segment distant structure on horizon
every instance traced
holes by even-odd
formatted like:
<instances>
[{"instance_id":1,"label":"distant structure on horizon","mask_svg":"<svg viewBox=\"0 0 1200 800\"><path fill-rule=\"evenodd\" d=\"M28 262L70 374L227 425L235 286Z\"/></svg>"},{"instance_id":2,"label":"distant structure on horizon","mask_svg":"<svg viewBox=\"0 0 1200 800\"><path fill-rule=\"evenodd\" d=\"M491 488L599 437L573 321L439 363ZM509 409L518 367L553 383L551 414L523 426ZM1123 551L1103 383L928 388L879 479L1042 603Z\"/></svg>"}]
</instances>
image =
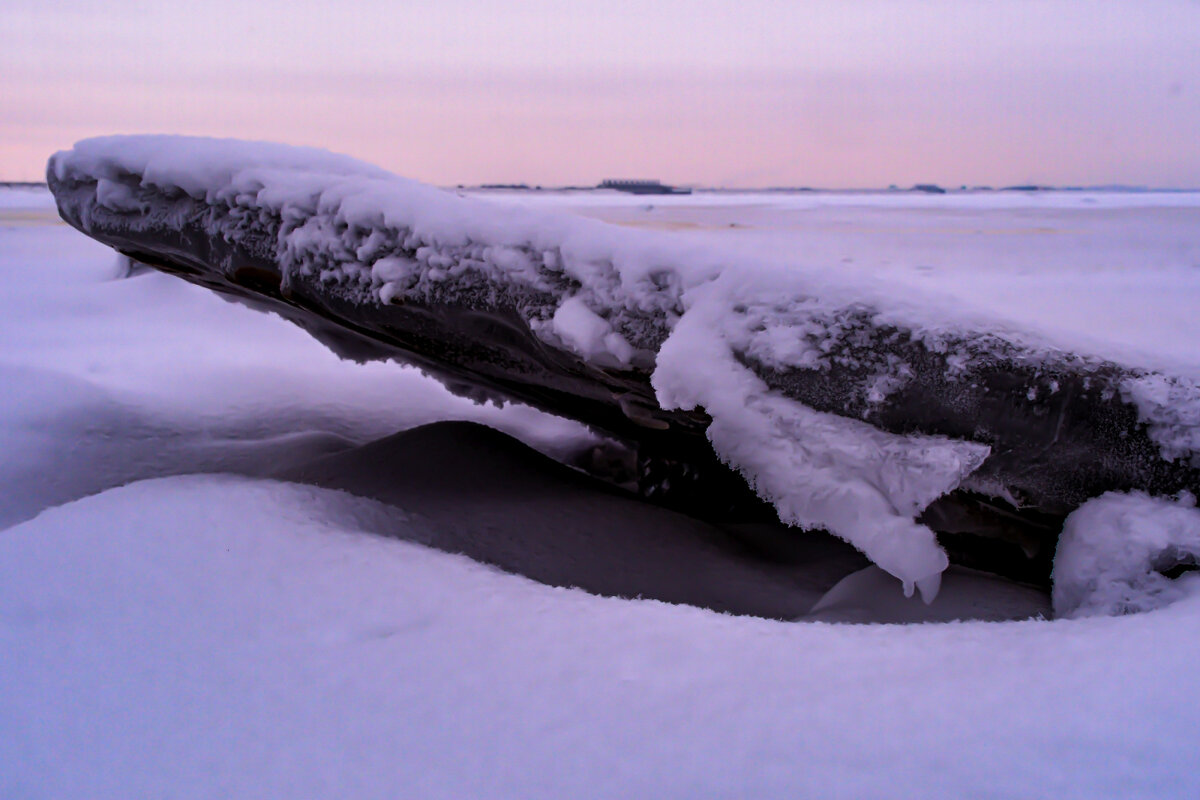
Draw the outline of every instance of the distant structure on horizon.
<instances>
[{"instance_id":1,"label":"distant structure on horizon","mask_svg":"<svg viewBox=\"0 0 1200 800\"><path fill-rule=\"evenodd\" d=\"M602 189L611 189L624 192L641 195L690 194L692 189L673 187L654 180L606 179L601 182L597 188Z\"/></svg>"}]
</instances>

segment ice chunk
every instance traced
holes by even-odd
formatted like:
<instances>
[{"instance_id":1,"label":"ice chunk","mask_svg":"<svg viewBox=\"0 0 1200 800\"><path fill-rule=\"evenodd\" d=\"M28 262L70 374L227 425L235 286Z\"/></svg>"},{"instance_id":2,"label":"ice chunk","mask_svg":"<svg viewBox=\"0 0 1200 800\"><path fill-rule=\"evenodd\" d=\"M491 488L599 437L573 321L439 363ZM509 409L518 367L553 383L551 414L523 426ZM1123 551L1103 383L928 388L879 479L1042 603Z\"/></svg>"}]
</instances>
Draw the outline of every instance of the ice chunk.
<instances>
[{"instance_id":1,"label":"ice chunk","mask_svg":"<svg viewBox=\"0 0 1200 800\"><path fill-rule=\"evenodd\" d=\"M620 364L628 364L633 354L633 349L625 339L613 329L610 323L589 309L581 297L575 296L562 301L552 319L552 331L571 349L579 355L590 361L614 361Z\"/></svg>"},{"instance_id":2,"label":"ice chunk","mask_svg":"<svg viewBox=\"0 0 1200 800\"><path fill-rule=\"evenodd\" d=\"M1135 613L1163 607L1189 593L1186 581L1172 579L1162 573L1180 565L1196 565L1200 557L1200 510L1193 495L1184 492L1178 499L1156 498L1141 492L1121 493L1111 492L1085 503L1067 518L1055 558L1053 577L1053 605L1057 616L1074 617Z\"/></svg>"},{"instance_id":3,"label":"ice chunk","mask_svg":"<svg viewBox=\"0 0 1200 800\"><path fill-rule=\"evenodd\" d=\"M863 551L874 562L903 582L908 596L918 584L927 602L937 594L937 577L949 562L931 530L913 520L929 503L953 489L988 457L988 446L934 436L891 434L857 420L813 410L769 389L751 369L739 362L722 336L722 321L728 319L721 291L715 289L693 293L692 303L661 349L653 382L663 408L704 408L713 419L707 434L718 456L741 473L760 496L773 504L784 522L802 527L827 529Z\"/></svg>"},{"instance_id":4,"label":"ice chunk","mask_svg":"<svg viewBox=\"0 0 1200 800\"><path fill-rule=\"evenodd\" d=\"M253 300L260 299L259 271L278 276L279 298L302 313L287 314L349 359L398 357L395 340L369 334L381 319L403 331L421 326L423 310L436 306L445 324L411 353L464 396L531 400L634 440L649 430L672 430L698 439L702 418L654 409L651 388L666 410L703 408L713 420L706 432L716 451L793 525L827 528L853 543L913 591L931 596L946 559L930 530L914 519L931 501L961 485L995 447L997 453L974 483L1036 511L1059 512L1116 485L1171 492L1196 486L1192 464L1181 459L1200 443L1200 391L1176 376L1154 375L1087 352L1064 352L1037 330L1020 332L938 295L872 274L692 240L456 196L334 154L272 145L175 137L114 137L86 141L52 158L47 171L65 219L102 240L139 252L186 230L189 235L246 248L257 268L247 271L239 258L209 264L205 283ZM465 349L439 336L484 339L501 317L510 342L498 348L527 361L515 367L488 345ZM331 323L352 329L353 342L330 334ZM563 402L583 388L592 393L587 404ZM1126 404L1135 404L1145 425L1135 426ZM1014 402L997 404L994 384ZM314 314L312 300L338 311ZM1160 447L1168 466L1152 458Z\"/></svg>"}]
</instances>

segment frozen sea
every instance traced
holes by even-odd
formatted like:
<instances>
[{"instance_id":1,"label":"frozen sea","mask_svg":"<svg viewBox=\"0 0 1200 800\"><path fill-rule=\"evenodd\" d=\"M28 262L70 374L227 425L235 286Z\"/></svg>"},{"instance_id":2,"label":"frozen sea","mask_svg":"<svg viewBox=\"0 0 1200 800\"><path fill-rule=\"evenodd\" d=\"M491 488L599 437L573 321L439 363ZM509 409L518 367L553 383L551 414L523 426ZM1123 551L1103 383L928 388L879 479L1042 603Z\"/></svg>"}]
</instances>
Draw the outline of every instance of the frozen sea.
<instances>
[{"instance_id":1,"label":"frozen sea","mask_svg":"<svg viewBox=\"0 0 1200 800\"><path fill-rule=\"evenodd\" d=\"M292 325L155 272L123 280L116 255L59 222L45 190L0 189L0 785L0 797L798 797L1195 797L1200 785L1193 761L1200 748L1200 595L1147 614L1073 620L861 626L779 622L551 587L376 532L426 523L411 512L351 495L263 478L280 465L444 418L483 421L560 458L594 442L581 427L520 406L474 406L406 367L342 362ZM556 208L786 262L820 264L900 280L1068 348L1121 356L1200 378L1200 195L1187 193L741 194L635 197L620 194L487 192L496 201Z\"/></svg>"}]
</instances>

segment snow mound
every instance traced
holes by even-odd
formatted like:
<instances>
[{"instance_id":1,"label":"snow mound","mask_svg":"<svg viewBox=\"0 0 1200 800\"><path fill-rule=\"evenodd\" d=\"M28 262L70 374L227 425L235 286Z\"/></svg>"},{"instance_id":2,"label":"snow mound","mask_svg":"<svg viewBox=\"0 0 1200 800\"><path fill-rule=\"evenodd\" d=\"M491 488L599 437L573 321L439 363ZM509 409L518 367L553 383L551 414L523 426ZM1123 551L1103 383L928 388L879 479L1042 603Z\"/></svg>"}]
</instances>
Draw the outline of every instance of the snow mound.
<instances>
[{"instance_id":1,"label":"snow mound","mask_svg":"<svg viewBox=\"0 0 1200 800\"><path fill-rule=\"evenodd\" d=\"M139 482L47 511L0 537L0 797L94 798L169 797L831 797L1189 797L1200 789L1195 768L1200 606L1185 601L1157 615L1104 619L900 626L805 625L727 616L684 606L606 598L540 585L455 556L364 532L419 523L396 509L336 492L265 481L199 476Z\"/></svg>"},{"instance_id":2,"label":"snow mound","mask_svg":"<svg viewBox=\"0 0 1200 800\"><path fill-rule=\"evenodd\" d=\"M1192 574L1173 579L1162 573L1181 566L1194 566L1200 563L1200 513L1194 496L1185 493L1175 500L1153 497L1141 492L1123 493L1110 493L1085 503L1067 518L1055 557L1053 576L1053 603L1056 615L1066 617L1128 614L1158 609L1200 589L1200 584Z\"/></svg>"}]
</instances>

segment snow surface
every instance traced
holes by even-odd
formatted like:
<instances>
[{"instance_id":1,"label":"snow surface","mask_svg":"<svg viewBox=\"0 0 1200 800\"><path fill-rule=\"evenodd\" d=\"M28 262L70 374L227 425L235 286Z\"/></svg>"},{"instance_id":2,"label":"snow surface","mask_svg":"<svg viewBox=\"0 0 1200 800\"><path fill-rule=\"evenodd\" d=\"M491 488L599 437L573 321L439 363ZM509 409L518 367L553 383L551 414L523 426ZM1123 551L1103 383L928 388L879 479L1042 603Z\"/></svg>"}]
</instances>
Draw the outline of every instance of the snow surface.
<instances>
[{"instance_id":1,"label":"snow surface","mask_svg":"<svg viewBox=\"0 0 1200 800\"><path fill-rule=\"evenodd\" d=\"M15 186L6 186L0 185L0 209L11 212L5 217L5 224L10 225L25 218L31 213L39 211L55 211L56 206L52 195L42 186L31 185ZM12 213L13 212L25 212L24 214Z\"/></svg>"},{"instance_id":2,"label":"snow surface","mask_svg":"<svg viewBox=\"0 0 1200 800\"><path fill-rule=\"evenodd\" d=\"M374 532L423 523L404 511L339 493L248 477L162 475L229 468L243 473L362 442L434 419L473 418L507 430L551 453L565 454L594 441L577 426L519 407L476 406L395 364L343 363L292 325L224 302L210 292L153 272L118 281L114 254L47 216L47 192L20 201L0 192L0 513L0 569L0 797L513 796L1194 797L1200 786L1192 761L1200 745L1200 597L1184 576L1174 604L1148 613L1116 617L914 626L790 624L555 589ZM1143 275L1159 294L1133 292L1146 318L1173 315L1172 279L1182 304L1194 288L1188 273L1142 268L1109 274L1078 262L1045 279L1096 311ZM1176 252L1159 219L1137 216L1133 264L1153 265ZM1054 308L1041 309L1036 276L1013 274L1032 306L1048 328L1062 322ZM1182 352L1196 340L1194 313L1161 339L1162 349ZM900 213L913 225L940 211L921 196ZM876 240L862 229L842 231L846 248L871 250ZM982 267L980 295L1003 283L1003 267ZM1108 316L1092 313L1093 334L1113 336ZM778 210L769 196L755 212L765 225ZM870 587L841 608L879 603ZM955 595L953 569L938 600L930 609ZM778 230L796 252L808 237ZM921 281L953 282L947 271L934 270ZM1108 224L1130 227L1119 203ZM977 220L1004 225L1011 208ZM1013 234L1024 248L1049 237Z\"/></svg>"},{"instance_id":3,"label":"snow surface","mask_svg":"<svg viewBox=\"0 0 1200 800\"><path fill-rule=\"evenodd\" d=\"M404 521L397 512L349 496L286 484L221 477L176 477L136 483L56 508L0 536L0 797L727 797L1193 797L1200 787L1196 769L1200 597L1148 615L1051 622L886 626L777 623L643 601L623 601L541 586L450 555L360 532Z\"/></svg>"},{"instance_id":4,"label":"snow surface","mask_svg":"<svg viewBox=\"0 0 1200 800\"><path fill-rule=\"evenodd\" d=\"M932 500L955 488L985 459L988 448L964 442L886 434L812 409L767 388L740 355L749 352L766 363L819 357L796 349L797 331L819 331L818 341L835 342L845 333L841 319L852 309L867 309L874 325L895 325L941 352L957 337L981 328L1027 347L1029 361L1057 356L1054 340L1033 329L1021 332L934 292L870 274L812 263L790 249L785 260L655 232L633 231L572 216L460 197L400 178L340 155L268 144L169 136L91 138L52 156L47 171L59 181L95 180L97 205L112 212L135 211L126 224L143 225L143 188L190 195L229 210L211 219L213 236L269 215L282 221L272 256L281 265L283 287L298 275L317 275L330 291L360 303L384 304L409 298L435 301L441 292L462 292L479 274L493 279L482 291L513 293L509 300L537 335L601 365L656 364L652 383L664 408L703 406L714 421L708 432L715 451L790 523L829 530L849 542L912 589L917 583L928 600L937 594L937 576L948 563L931 530L914 520ZM1150 415L1151 433L1172 457L1198 436L1172 418ZM875 402L903 383L904 364L892 364L873 378L867 395ZM1180 400L1200 420L1200 384L1176 381ZM661 317L662 324L647 324L648 315ZM750 325L755 314L769 323ZM82 226L91 224L85 206Z\"/></svg>"}]
</instances>

